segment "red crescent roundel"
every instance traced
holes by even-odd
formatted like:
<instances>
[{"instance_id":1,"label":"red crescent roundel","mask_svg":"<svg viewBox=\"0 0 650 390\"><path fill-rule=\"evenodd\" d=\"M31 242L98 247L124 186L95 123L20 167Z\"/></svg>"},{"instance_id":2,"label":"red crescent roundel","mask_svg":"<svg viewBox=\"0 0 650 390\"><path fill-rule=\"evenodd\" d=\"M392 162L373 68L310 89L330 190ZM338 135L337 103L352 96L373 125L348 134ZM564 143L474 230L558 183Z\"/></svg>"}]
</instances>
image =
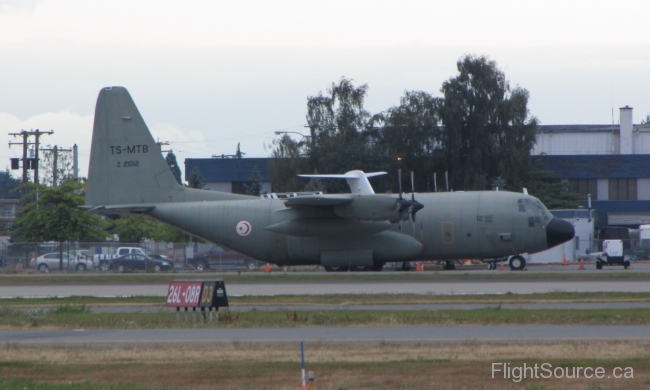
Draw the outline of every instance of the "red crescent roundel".
<instances>
[{"instance_id":1,"label":"red crescent roundel","mask_svg":"<svg viewBox=\"0 0 650 390\"><path fill-rule=\"evenodd\" d=\"M240 221L236 226L236 230L239 235L242 236L247 236L251 233L252 227L250 223L246 221Z\"/></svg>"}]
</instances>

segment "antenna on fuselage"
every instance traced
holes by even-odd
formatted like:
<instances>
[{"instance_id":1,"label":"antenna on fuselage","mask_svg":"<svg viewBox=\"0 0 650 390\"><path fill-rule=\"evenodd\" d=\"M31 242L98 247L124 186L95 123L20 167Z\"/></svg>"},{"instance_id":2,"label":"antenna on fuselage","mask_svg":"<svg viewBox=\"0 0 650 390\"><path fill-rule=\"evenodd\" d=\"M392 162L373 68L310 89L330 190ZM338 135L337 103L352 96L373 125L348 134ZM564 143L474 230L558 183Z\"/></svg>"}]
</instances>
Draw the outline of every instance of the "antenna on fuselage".
<instances>
[{"instance_id":1,"label":"antenna on fuselage","mask_svg":"<svg viewBox=\"0 0 650 390\"><path fill-rule=\"evenodd\" d=\"M437 174L435 171L433 175L434 181L434 192L437 192Z\"/></svg>"},{"instance_id":2,"label":"antenna on fuselage","mask_svg":"<svg viewBox=\"0 0 650 390\"><path fill-rule=\"evenodd\" d=\"M448 175L448 171L445 171L445 175L446 187L447 192L449 192L449 188Z\"/></svg>"}]
</instances>

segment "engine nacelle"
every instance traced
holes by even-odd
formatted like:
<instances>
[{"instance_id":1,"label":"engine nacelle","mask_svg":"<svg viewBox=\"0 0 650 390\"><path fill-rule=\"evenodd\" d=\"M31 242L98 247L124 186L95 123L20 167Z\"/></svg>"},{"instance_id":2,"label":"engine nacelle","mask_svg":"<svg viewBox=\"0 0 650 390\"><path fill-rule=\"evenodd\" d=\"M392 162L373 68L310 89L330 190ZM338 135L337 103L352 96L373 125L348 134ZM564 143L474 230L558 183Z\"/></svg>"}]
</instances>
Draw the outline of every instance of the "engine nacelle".
<instances>
[{"instance_id":1,"label":"engine nacelle","mask_svg":"<svg viewBox=\"0 0 650 390\"><path fill-rule=\"evenodd\" d=\"M337 215L346 218L364 221L388 221L392 223L398 222L401 219L396 210L397 198L385 195L362 195L353 197L351 202L333 207L333 212Z\"/></svg>"}]
</instances>

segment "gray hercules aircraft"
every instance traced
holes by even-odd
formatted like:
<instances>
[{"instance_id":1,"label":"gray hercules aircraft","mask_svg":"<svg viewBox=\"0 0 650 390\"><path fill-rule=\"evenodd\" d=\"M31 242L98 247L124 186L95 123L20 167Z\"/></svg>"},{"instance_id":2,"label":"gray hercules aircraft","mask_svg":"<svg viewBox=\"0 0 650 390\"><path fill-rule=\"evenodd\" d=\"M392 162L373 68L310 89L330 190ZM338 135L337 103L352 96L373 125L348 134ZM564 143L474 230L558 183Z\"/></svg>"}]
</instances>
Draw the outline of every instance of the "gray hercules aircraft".
<instances>
[{"instance_id":1,"label":"gray hercules aircraft","mask_svg":"<svg viewBox=\"0 0 650 390\"><path fill-rule=\"evenodd\" d=\"M574 238L574 229L570 223L553 217L539 200L526 194L501 191L456 192L411 194L410 198L399 195L375 194L366 177L376 175L355 171L333 176L348 180L352 193L325 195L319 193L280 199L274 196L258 197L187 188L177 183L129 93L122 86L101 89L96 104L85 208L91 212L113 214L138 213L146 215L209 241L226 246L254 258L279 265L323 265L327 270L354 269L381 270L385 263L421 260L447 260L471 258L489 259L542 251Z\"/></svg>"}]
</instances>

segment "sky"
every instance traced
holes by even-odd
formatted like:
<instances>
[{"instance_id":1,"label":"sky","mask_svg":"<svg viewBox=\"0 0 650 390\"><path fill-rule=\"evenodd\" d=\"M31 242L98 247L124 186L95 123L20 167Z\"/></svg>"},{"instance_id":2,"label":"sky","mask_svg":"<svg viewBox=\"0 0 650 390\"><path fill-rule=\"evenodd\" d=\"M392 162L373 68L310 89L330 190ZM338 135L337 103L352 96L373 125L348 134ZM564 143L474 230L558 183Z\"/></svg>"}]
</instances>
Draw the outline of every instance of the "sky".
<instances>
[{"instance_id":1,"label":"sky","mask_svg":"<svg viewBox=\"0 0 650 390\"><path fill-rule=\"evenodd\" d=\"M647 26L650 1L497 1L411 1L407 0L339 1L277 1L63 0L0 0L0 128L5 134L35 129L53 130L55 134L41 137L41 144L68 148L78 144L81 176L87 175L95 100L101 87L122 85L129 90L155 138L169 143L182 168L184 159L234 153L239 142L246 157L268 157L275 131L305 132L307 97L320 94L344 76L369 87L365 108L376 114L398 104L405 91L422 90L439 97L442 82L457 75L456 61L465 54L484 55L497 62L512 86L523 86L530 92L529 112L545 124L618 124L618 107L633 106L635 124L650 114L650 33ZM0 146L0 161L21 156L21 146ZM7 134L6 142L21 142Z\"/></svg>"}]
</instances>

